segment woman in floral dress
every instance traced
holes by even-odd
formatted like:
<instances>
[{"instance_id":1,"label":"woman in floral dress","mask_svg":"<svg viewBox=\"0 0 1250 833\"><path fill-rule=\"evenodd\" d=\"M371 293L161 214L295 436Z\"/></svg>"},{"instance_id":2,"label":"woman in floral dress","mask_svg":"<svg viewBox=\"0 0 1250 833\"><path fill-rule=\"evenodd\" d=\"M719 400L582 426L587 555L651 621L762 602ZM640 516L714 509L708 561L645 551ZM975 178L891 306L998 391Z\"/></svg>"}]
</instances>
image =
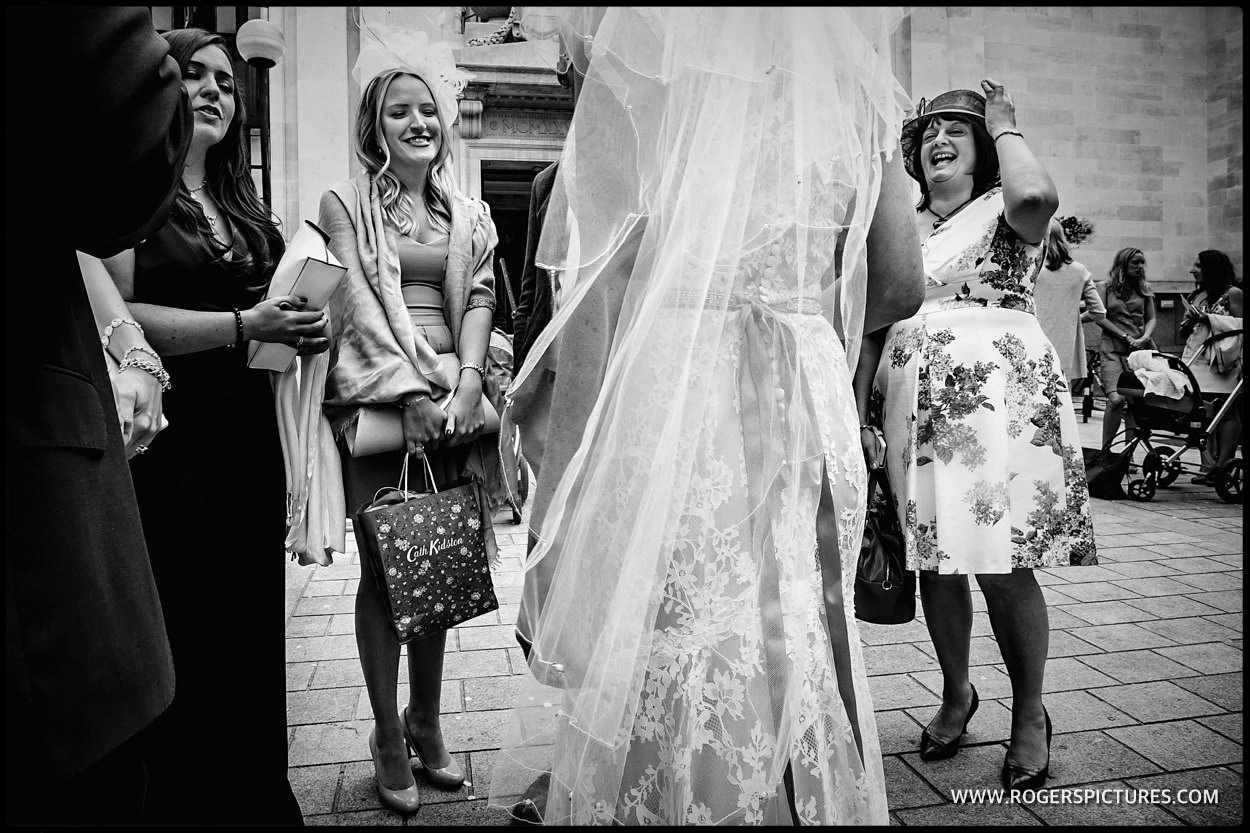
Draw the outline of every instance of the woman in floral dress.
<instances>
[{"instance_id":1,"label":"woman in floral dress","mask_svg":"<svg viewBox=\"0 0 1250 833\"><path fill-rule=\"evenodd\" d=\"M920 570L920 593L926 621L943 673L943 704L920 738L922 760L951 757L979 702L968 672L972 611L967 575L976 575L1012 685L1012 730L1001 774L1004 788L1029 788L1044 782L1049 764L1050 722L1041 698L1048 645L1049 617L1032 569L1096 563L1091 516L1075 416L1060 361L1034 315L1033 289L1044 257L1042 242L1058 200L1054 185L1014 125L1014 105L1002 86L982 80L986 97L969 89L942 93L903 126L902 147L909 173L921 183L922 198L916 214L926 272L926 299L918 315L894 325L879 340L868 339L856 379L862 417L868 418L863 445L874 463L880 449L866 431L884 431L886 465L904 523L908 566ZM870 344L881 347L880 360L874 363Z\"/></svg>"}]
</instances>

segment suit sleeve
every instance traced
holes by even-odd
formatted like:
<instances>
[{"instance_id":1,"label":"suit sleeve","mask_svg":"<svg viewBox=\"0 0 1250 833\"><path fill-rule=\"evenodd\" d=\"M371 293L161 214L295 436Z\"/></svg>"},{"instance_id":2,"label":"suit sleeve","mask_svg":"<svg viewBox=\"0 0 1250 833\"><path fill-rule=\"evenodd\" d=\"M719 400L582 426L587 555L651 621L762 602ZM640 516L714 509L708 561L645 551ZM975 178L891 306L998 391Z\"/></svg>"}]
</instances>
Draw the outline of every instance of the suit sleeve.
<instances>
[{"instance_id":1,"label":"suit sleeve","mask_svg":"<svg viewBox=\"0 0 1250 833\"><path fill-rule=\"evenodd\" d=\"M9 188L32 197L41 211L73 204L73 216L60 226L71 236L74 247L99 257L111 256L142 241L165 222L179 182L193 128L190 107L176 62L168 54L168 44L154 29L146 7L86 7L26 6L6 9L7 102L11 112L24 114L23 127L9 132L8 162ZM57 46L52 54L45 51L50 38Z\"/></svg>"},{"instance_id":2,"label":"suit sleeve","mask_svg":"<svg viewBox=\"0 0 1250 833\"><path fill-rule=\"evenodd\" d=\"M535 256L541 230L541 217L538 209L539 199L539 186L537 177L531 187L527 227L527 238L520 285L520 292L514 316L513 338L514 358L514 369L519 369L528 350L529 342L528 332L529 321L533 314L539 278L535 264Z\"/></svg>"}]
</instances>

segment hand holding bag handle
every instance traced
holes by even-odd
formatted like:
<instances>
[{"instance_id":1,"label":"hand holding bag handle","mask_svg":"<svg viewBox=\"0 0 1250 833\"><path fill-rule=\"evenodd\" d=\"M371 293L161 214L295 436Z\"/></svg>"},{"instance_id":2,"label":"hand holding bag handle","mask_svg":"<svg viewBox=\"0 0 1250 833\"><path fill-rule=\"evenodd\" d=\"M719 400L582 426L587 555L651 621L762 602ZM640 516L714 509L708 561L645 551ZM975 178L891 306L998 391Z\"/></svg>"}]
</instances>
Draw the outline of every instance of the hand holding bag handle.
<instances>
[{"instance_id":1,"label":"hand holding bag handle","mask_svg":"<svg viewBox=\"0 0 1250 833\"><path fill-rule=\"evenodd\" d=\"M915 619L916 573L906 568L904 540L895 501L884 466L876 466L869 469L868 488L868 511L855 583L855 615L858 620L879 624L904 624ZM875 498L879 490L881 499Z\"/></svg>"}]
</instances>

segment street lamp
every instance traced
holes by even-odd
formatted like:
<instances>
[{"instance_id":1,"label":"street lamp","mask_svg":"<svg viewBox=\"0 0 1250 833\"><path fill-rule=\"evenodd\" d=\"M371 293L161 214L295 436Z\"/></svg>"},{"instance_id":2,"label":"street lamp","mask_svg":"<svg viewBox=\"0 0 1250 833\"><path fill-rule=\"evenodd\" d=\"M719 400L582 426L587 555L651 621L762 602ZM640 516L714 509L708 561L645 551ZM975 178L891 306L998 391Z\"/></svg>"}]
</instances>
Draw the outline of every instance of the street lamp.
<instances>
[{"instance_id":1,"label":"street lamp","mask_svg":"<svg viewBox=\"0 0 1250 833\"><path fill-rule=\"evenodd\" d=\"M261 131L262 193L267 208L272 206L270 167L269 105L267 72L282 59L285 48L285 42L281 30L268 20L252 19L239 26L236 35L236 45L240 54L246 62L257 70L260 82L257 86L257 107L261 111L258 115L262 118Z\"/></svg>"}]
</instances>

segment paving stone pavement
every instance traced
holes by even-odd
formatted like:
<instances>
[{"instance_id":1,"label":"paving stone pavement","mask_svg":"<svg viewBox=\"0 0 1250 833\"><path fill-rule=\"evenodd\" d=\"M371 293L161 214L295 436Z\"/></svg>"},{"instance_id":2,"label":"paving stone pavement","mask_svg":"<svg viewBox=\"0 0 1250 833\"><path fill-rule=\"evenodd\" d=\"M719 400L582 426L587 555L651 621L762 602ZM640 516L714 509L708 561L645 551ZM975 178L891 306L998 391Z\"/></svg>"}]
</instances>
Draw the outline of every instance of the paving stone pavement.
<instances>
[{"instance_id":1,"label":"paving stone pavement","mask_svg":"<svg viewBox=\"0 0 1250 833\"><path fill-rule=\"evenodd\" d=\"M1045 699L1054 722L1050 792L1032 802L953 801L952 789L995 789L1010 729L1010 686L975 583L971 676L983 700L959 755L945 762L919 761L919 735L940 701L941 677L922 618L903 626L860 625L885 766L891 823L902 825L1237 825L1243 817L1242 508L1222 502L1211 487L1191 485L1187 473L1148 502L1093 500L1100 567L1038 571L1050 612L1051 636ZM287 567L287 632L289 775L309 825L507 825L507 815L486 805L490 772L513 694L526 669L513 637L525 547L524 526L496 522L503 563L494 575L501 608L449 633L442 694L443 729L450 750L468 775L469 784L453 793L422 786L423 807L407 820L380 807L366 741L373 721L356 655L352 611L360 564L349 532L349 553L329 567ZM1099 414L1080 427L1085 446L1098 445ZM408 687L401 680L397 702L404 703Z\"/></svg>"}]
</instances>

